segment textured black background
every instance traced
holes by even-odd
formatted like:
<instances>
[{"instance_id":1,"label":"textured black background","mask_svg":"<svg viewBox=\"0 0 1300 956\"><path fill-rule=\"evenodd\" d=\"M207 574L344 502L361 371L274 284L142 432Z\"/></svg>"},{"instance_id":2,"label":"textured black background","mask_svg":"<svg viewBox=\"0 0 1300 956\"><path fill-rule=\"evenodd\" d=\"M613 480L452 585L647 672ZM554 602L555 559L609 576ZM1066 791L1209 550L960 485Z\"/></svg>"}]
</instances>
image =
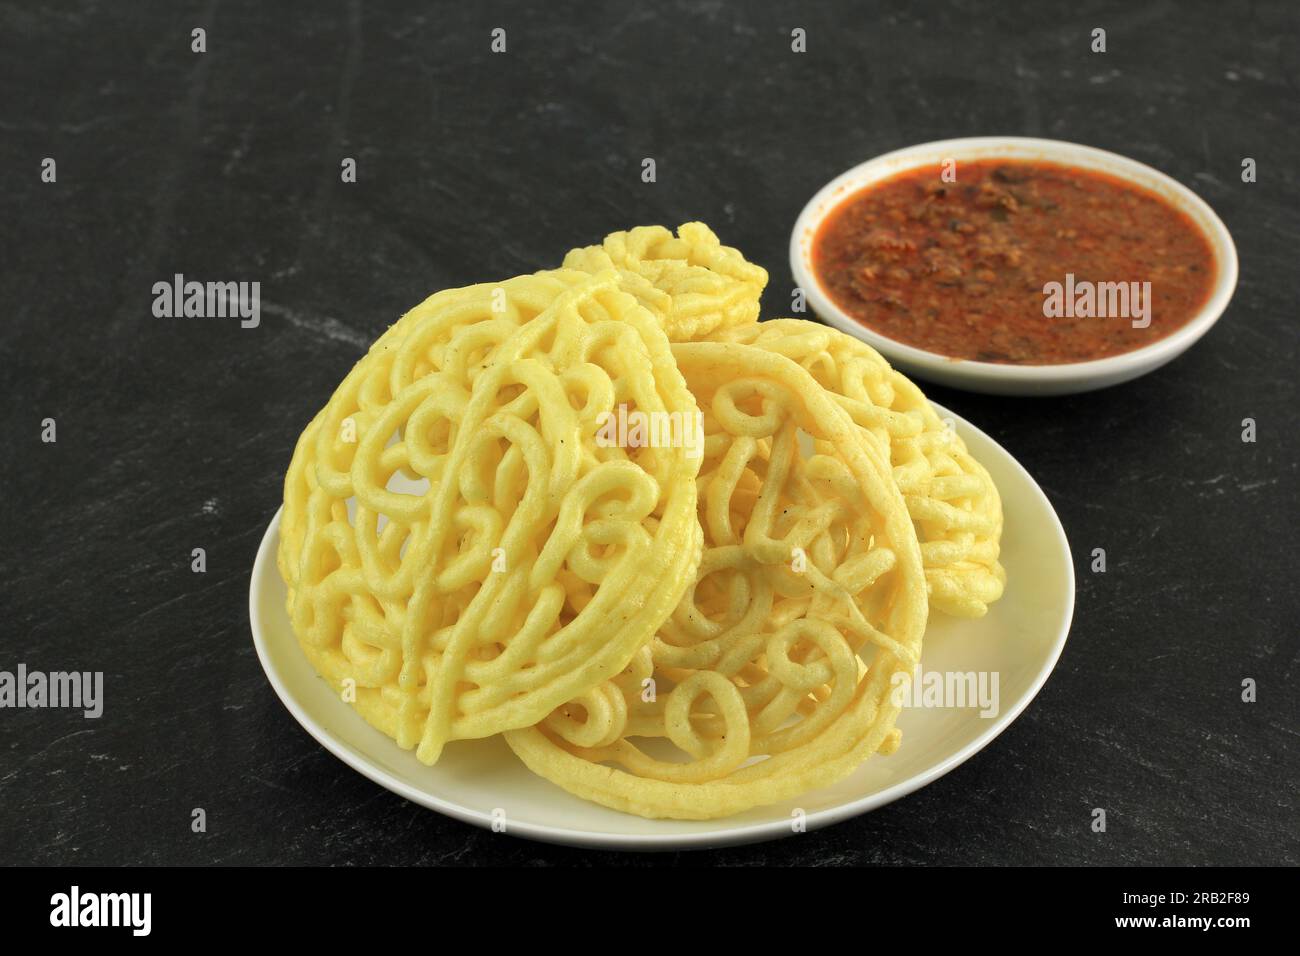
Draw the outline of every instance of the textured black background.
<instances>
[{"instance_id":1,"label":"textured black background","mask_svg":"<svg viewBox=\"0 0 1300 956\"><path fill-rule=\"evenodd\" d=\"M106 715L95 722L61 711L0 711L0 861L51 863L1185 863L1300 862L1297 811L1295 404L1300 125L1296 4L1117 5L849 5L805 10L774 3L545 4L545 13L411 3L391 14L367 6L225 1L0 6L0 364L4 445L0 452L0 666L106 671ZM1004 133L1064 138L1114 150L1163 169L1204 196L1233 230L1241 258L1241 283L1225 318L1184 357L1145 379L1100 393L1050 400L988 398L932 388L933 396L992 433L1037 477L1059 511L1076 554L1079 589L1074 629L1057 671L1024 716L974 760L911 797L831 829L763 846L654 857L558 849L479 831L407 803L354 773L309 739L276 699L254 656L246 613L249 570L297 434L374 336L432 290L556 265L566 249L636 223L704 220L772 273L764 314L789 307L788 231L807 197L839 171L889 149L949 136ZM151 285L172 276L262 281L263 324L153 318ZM489 30L508 28L509 54L489 53ZM358 158L359 183L339 183L341 157ZM1108 808L1109 833L1090 832L1090 808ZM209 833L190 833L190 809L207 808ZM1109 573L1089 572L1091 548L1107 548ZM1092 27L1107 28L1109 53L1089 52ZM207 574L190 573L190 548L207 548ZM208 53L190 53L192 27L208 29ZM1242 678L1258 680L1259 703L1240 703ZM38 180L44 156L57 158L58 184ZM39 442L44 417L58 419L58 444ZM808 30L808 53L789 52L794 26ZM1244 156L1258 160L1259 182L1240 183ZM1258 419L1258 443L1239 440L1244 417ZM645 156L658 160L658 183L639 181Z\"/></svg>"}]
</instances>

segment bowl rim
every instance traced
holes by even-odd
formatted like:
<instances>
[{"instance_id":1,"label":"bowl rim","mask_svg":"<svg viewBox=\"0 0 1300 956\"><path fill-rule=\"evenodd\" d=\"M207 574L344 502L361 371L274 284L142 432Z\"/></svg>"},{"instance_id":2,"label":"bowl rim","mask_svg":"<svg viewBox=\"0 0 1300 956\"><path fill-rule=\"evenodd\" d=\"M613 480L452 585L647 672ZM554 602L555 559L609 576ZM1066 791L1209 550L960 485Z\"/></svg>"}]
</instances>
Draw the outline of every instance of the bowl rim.
<instances>
[{"instance_id":1,"label":"bowl rim","mask_svg":"<svg viewBox=\"0 0 1300 956\"><path fill-rule=\"evenodd\" d=\"M839 330L864 340L890 359L935 372L956 373L970 380L1045 384L1136 376L1176 357L1207 332L1222 315L1235 291L1239 270L1236 247L1225 224L1204 199L1176 179L1144 163L1107 150L1063 140L1015 136L988 136L946 139L913 145L881 154L842 172L816 192L797 217L790 239L790 265L798 288L803 291L814 312ZM862 324L842 310L824 290L811 261L812 238L825 218L846 198L871 185L907 171L945 159L994 159L1000 156L1068 165L1105 173L1157 194L1191 218L1210 246L1218 273L1208 298L1192 318L1171 333L1143 347L1111 356L1080 362L1052 364L1004 364L958 358L899 342Z\"/></svg>"}]
</instances>

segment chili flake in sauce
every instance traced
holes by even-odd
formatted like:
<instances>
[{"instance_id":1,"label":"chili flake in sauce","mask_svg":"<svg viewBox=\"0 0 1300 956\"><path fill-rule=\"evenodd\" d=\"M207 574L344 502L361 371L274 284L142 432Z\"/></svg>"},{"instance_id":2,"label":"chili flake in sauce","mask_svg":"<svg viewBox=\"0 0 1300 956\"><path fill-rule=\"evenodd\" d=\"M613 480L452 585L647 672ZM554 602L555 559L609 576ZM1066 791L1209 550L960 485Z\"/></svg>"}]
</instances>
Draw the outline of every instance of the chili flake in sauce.
<instances>
[{"instance_id":1,"label":"chili flake in sauce","mask_svg":"<svg viewBox=\"0 0 1300 956\"><path fill-rule=\"evenodd\" d=\"M1153 193L1106 174L1048 163L995 160L958 163L957 182L943 183L938 166L909 171L851 195L826 217L813 242L813 267L834 303L865 326L899 342L952 357L1007 364L1056 364L1090 360L1128 352L1165 337L1188 322L1208 299L1216 269L1209 242L1189 217ZM1136 329L1130 317L1049 317L1044 314L1045 286L1065 282L1068 273L1076 283L1150 282L1150 326Z\"/></svg>"}]
</instances>

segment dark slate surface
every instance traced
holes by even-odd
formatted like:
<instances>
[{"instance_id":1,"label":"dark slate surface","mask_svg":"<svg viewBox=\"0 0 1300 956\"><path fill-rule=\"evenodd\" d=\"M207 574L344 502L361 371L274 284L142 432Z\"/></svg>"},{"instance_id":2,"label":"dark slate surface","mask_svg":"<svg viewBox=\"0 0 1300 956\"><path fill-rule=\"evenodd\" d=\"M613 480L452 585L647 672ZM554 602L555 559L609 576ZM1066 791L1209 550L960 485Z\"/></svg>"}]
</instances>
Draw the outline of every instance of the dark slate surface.
<instances>
[{"instance_id":1,"label":"dark slate surface","mask_svg":"<svg viewBox=\"0 0 1300 956\"><path fill-rule=\"evenodd\" d=\"M0 861L28 863L783 863L1120 864L1297 863L1296 334L1300 129L1296 5L1286 2L1174 5L1024 4L868 13L858 5L794 14L773 3L638 4L619 13L591 3L546 3L546 14L411 4L399 15L349 4L184 3L5 5L0 11L0 277L3 410L0 667L104 670L107 712L98 722L56 711L0 710ZM1208 199L1232 229L1242 258L1241 284L1225 319L1190 353L1155 375L1102 393L1051 400L988 398L933 388L933 396L990 431L1037 477L1057 507L1075 549L1080 583L1074 631L1056 673L1022 718L978 757L916 795L835 828L763 846L646 858L549 847L477 830L402 801L348 769L304 734L273 694L253 654L246 611L249 570L297 433L373 337L431 290L554 265L566 249L635 223L703 219L772 272L765 314L783 312L792 283L785 250L795 214L826 179L881 151L947 136L1034 134L1108 147L1164 169ZM173 274L263 282L263 324L153 318L150 287ZM1094 576L1085 559L1094 546L1108 549L1110 572ZM341 157L357 157L360 182L339 183ZM509 53L488 52L492 27L508 28ZM209 53L190 53L190 29L207 28ZM207 808L209 833L190 833L190 809ZM1109 808L1108 833L1088 829L1093 806ZM1107 28L1109 53L1089 52L1092 27ZM807 29L809 53L790 53L790 29ZM1258 680L1259 703L1239 702L1242 678ZM39 442L42 418L57 419L58 444ZM189 552L207 548L207 574L190 573ZM1240 183L1240 161L1257 159L1259 182ZM57 184L38 181L45 156L57 159ZM644 156L658 160L658 183L639 180ZM1242 444L1240 422L1258 420L1259 442Z\"/></svg>"}]
</instances>

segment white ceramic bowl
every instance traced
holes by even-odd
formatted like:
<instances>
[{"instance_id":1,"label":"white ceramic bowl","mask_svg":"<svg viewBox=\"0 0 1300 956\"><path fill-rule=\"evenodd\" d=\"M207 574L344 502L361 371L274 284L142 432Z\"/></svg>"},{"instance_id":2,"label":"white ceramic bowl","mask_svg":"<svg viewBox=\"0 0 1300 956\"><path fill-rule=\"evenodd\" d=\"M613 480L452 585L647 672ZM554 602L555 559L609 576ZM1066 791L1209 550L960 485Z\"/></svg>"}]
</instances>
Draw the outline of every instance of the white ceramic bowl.
<instances>
[{"instance_id":1,"label":"white ceramic bowl","mask_svg":"<svg viewBox=\"0 0 1300 956\"><path fill-rule=\"evenodd\" d=\"M790 252L793 275L816 314L837 328L870 344L902 371L928 381L972 391L1014 395L1052 395L1087 391L1118 384L1148 373L1178 356L1209 330L1227 306L1237 283L1238 265L1234 243L1224 223L1202 199L1169 176L1139 162L1103 150L1062 141L1015 137L979 137L931 142L884 154L845 172L821 189L800 212L791 237ZM1005 159L1053 162L1106 173L1152 191L1188 215L1206 236L1215 258L1217 276L1207 302L1189 322L1171 334L1137 350L1088 362L1049 365L1012 365L958 359L907 345L868 329L838 307L823 288L812 267L813 239L823 219L851 194L902 172L948 159L961 160Z\"/></svg>"}]
</instances>

